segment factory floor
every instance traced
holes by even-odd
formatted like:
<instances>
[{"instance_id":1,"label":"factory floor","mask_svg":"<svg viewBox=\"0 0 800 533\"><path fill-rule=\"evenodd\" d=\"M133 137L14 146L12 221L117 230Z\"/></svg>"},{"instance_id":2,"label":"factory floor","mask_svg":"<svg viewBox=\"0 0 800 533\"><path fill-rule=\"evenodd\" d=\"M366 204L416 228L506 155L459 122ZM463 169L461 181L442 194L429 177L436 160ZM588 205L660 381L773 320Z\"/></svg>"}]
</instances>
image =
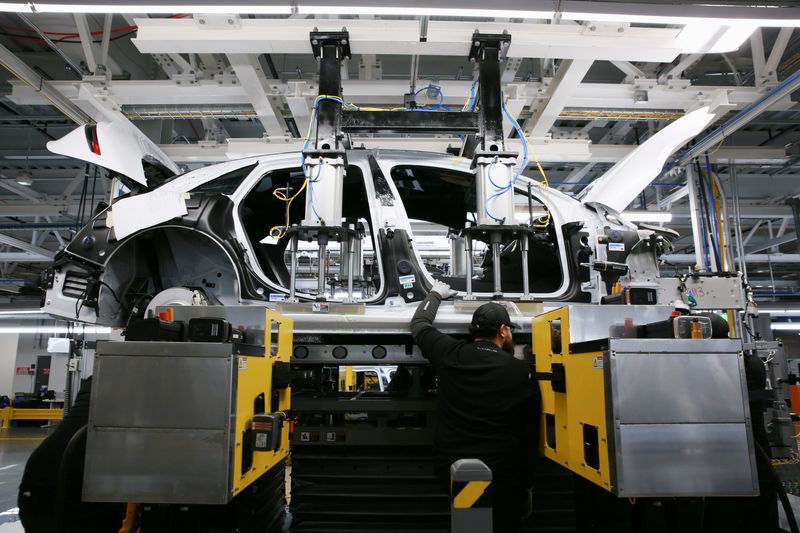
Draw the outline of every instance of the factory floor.
<instances>
[{"instance_id":1,"label":"factory floor","mask_svg":"<svg viewBox=\"0 0 800 533\"><path fill-rule=\"evenodd\" d=\"M0 533L22 533L23 529L17 514L17 501L18 489L27 459L40 442L47 436L48 432L47 428L29 427L14 427L0 430Z\"/></svg>"}]
</instances>

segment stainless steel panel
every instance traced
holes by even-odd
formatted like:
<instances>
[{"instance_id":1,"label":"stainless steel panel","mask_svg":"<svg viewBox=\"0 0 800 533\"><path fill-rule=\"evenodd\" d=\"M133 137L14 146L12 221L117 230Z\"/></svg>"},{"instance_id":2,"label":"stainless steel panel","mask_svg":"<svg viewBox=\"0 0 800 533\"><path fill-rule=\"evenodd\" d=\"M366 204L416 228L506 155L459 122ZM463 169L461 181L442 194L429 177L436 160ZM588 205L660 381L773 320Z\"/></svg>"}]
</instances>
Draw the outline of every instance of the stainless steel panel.
<instances>
[{"instance_id":1,"label":"stainless steel panel","mask_svg":"<svg viewBox=\"0 0 800 533\"><path fill-rule=\"evenodd\" d=\"M87 457L84 475L83 496L84 501L113 502L146 502L196 504L226 504L229 496L228 489L229 438L226 431L191 430L96 429L91 433L87 443Z\"/></svg>"},{"instance_id":2,"label":"stainless steel panel","mask_svg":"<svg viewBox=\"0 0 800 533\"><path fill-rule=\"evenodd\" d=\"M612 337L619 337L624 335L627 323L636 326L667 319L673 309L671 306L599 306L595 304L570 304L569 309L569 325L570 343L576 343Z\"/></svg>"},{"instance_id":3,"label":"stainless steel panel","mask_svg":"<svg viewBox=\"0 0 800 533\"><path fill-rule=\"evenodd\" d=\"M698 354L721 353L735 353L742 350L742 341L737 339L705 339L701 340L689 339L652 339L620 338L611 340L610 349L614 351L621 352L664 353L691 353Z\"/></svg>"},{"instance_id":4,"label":"stainless steel panel","mask_svg":"<svg viewBox=\"0 0 800 533\"><path fill-rule=\"evenodd\" d=\"M619 428L618 479L618 495L632 497L681 496L748 496L757 494L757 484L748 443L748 433L746 424L675 424L663 425L647 424L643 425L623 425Z\"/></svg>"},{"instance_id":5,"label":"stainless steel panel","mask_svg":"<svg viewBox=\"0 0 800 533\"><path fill-rule=\"evenodd\" d=\"M612 357L617 380L616 394L618 404L613 416L621 424L662 423L736 422L743 423L746 417L739 370L740 356L736 353L695 354L691 353L624 353L616 352Z\"/></svg>"},{"instance_id":6,"label":"stainless steel panel","mask_svg":"<svg viewBox=\"0 0 800 533\"><path fill-rule=\"evenodd\" d=\"M745 303L741 275L731 278L720 278L702 277L695 279L690 276L685 281L685 292L690 292L697 305L692 308L698 310L733 309L744 309ZM658 292L658 302L667 303L677 300L686 300L686 295L681 293L681 283L678 278L670 277L656 279L659 285Z\"/></svg>"},{"instance_id":7,"label":"stainless steel panel","mask_svg":"<svg viewBox=\"0 0 800 533\"><path fill-rule=\"evenodd\" d=\"M144 355L154 357L158 356L181 357L205 357L220 358L232 353L232 345L228 343L173 342L117 341L98 341L96 351L97 355L136 356ZM263 321L263 309L262 311L262 323Z\"/></svg>"},{"instance_id":8,"label":"stainless steel panel","mask_svg":"<svg viewBox=\"0 0 800 533\"><path fill-rule=\"evenodd\" d=\"M220 429L227 426L230 414L231 374L231 345L198 345L189 343L136 343L106 343L99 347L94 372L92 425L103 427ZM174 352L167 356L150 356L146 354L159 352L168 344ZM130 350L131 356L108 356L108 352ZM119 347L126 344L134 346Z\"/></svg>"}]
</instances>

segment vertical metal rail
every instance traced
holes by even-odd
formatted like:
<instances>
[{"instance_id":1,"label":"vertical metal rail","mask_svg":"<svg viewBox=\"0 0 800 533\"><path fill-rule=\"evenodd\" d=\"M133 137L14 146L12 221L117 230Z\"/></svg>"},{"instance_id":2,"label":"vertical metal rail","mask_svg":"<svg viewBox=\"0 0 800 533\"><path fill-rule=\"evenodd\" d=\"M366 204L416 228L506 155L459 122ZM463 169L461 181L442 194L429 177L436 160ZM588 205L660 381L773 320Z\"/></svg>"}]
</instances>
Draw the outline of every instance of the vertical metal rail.
<instances>
[{"instance_id":1,"label":"vertical metal rail","mask_svg":"<svg viewBox=\"0 0 800 533\"><path fill-rule=\"evenodd\" d=\"M690 208L690 215L694 246L695 250L695 266L699 272L705 271L705 262L703 240L705 237L701 228L700 217L697 194L697 184L693 166L688 164L685 168Z\"/></svg>"},{"instance_id":2,"label":"vertical metal rail","mask_svg":"<svg viewBox=\"0 0 800 533\"><path fill-rule=\"evenodd\" d=\"M529 238L527 234L525 234L520 238L522 263L522 274L523 292L522 299L526 300L530 299L529 276L528 264L529 262L528 254L529 242Z\"/></svg>"},{"instance_id":3,"label":"vertical metal rail","mask_svg":"<svg viewBox=\"0 0 800 533\"><path fill-rule=\"evenodd\" d=\"M502 289L500 257L501 235L498 233L492 236L493 273L494 293L494 297L498 297L502 296Z\"/></svg>"},{"instance_id":4,"label":"vertical metal rail","mask_svg":"<svg viewBox=\"0 0 800 533\"><path fill-rule=\"evenodd\" d=\"M355 237L352 233L348 235L347 244L347 256L348 260L347 271L347 298L349 302L353 302L354 270L354 263L355 259L354 254L354 245Z\"/></svg>"},{"instance_id":5,"label":"vertical metal rail","mask_svg":"<svg viewBox=\"0 0 800 533\"><path fill-rule=\"evenodd\" d=\"M327 242L320 239L318 257L319 262L318 267L318 285L317 300L325 300L325 260L327 252Z\"/></svg>"},{"instance_id":6,"label":"vertical metal rail","mask_svg":"<svg viewBox=\"0 0 800 533\"><path fill-rule=\"evenodd\" d=\"M290 274L289 301L295 301L297 269L298 240L298 234L293 234L291 242L291 255Z\"/></svg>"},{"instance_id":7,"label":"vertical metal rail","mask_svg":"<svg viewBox=\"0 0 800 533\"><path fill-rule=\"evenodd\" d=\"M466 234L464 239L466 260L466 276L465 280L466 284L465 288L466 292L465 299L473 299L472 290L473 264L473 244L471 235Z\"/></svg>"}]
</instances>

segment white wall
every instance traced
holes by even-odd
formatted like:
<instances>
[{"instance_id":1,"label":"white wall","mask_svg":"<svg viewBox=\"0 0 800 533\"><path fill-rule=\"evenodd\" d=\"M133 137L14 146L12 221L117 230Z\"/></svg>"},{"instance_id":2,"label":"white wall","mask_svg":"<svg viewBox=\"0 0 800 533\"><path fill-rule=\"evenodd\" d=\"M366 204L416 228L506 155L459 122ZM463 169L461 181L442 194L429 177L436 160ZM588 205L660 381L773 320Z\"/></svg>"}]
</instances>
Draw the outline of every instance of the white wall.
<instances>
[{"instance_id":1,"label":"white wall","mask_svg":"<svg viewBox=\"0 0 800 533\"><path fill-rule=\"evenodd\" d=\"M18 340L19 335L15 333L0 333L0 395L6 395L13 398L13 385L15 374L17 356Z\"/></svg>"}]
</instances>

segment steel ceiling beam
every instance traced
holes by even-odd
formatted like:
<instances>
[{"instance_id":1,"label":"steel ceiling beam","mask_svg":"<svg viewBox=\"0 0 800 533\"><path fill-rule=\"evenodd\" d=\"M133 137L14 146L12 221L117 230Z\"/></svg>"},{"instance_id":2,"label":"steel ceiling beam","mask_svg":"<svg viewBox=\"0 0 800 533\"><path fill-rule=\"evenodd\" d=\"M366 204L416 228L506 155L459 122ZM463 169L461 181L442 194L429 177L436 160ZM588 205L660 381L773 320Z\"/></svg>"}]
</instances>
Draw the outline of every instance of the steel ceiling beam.
<instances>
[{"instance_id":1,"label":"steel ceiling beam","mask_svg":"<svg viewBox=\"0 0 800 533\"><path fill-rule=\"evenodd\" d=\"M176 163L207 162L221 162L238 158L296 151L301 152L303 145L302 139L274 139L229 139L227 144L206 143L158 145ZM636 148L632 145L596 145L584 140L558 139L529 139L529 144L541 163L616 163ZM425 137L403 138L355 137L352 145L369 149L391 149L414 150L443 153L449 148L460 146L459 138ZM721 148L711 156L712 163L725 163L733 156L740 162L758 164L784 164L787 159L784 148L751 147ZM521 150L521 143L516 139L506 139L506 145L509 150Z\"/></svg>"},{"instance_id":2,"label":"steel ceiling beam","mask_svg":"<svg viewBox=\"0 0 800 533\"><path fill-rule=\"evenodd\" d=\"M544 137L550 130L580 85L584 77L593 63L593 60L579 59L568 59L561 62L555 75L545 93L532 99L529 105L531 109L531 116L526 123L524 128L526 135L533 137Z\"/></svg>"},{"instance_id":3,"label":"steel ceiling beam","mask_svg":"<svg viewBox=\"0 0 800 533\"><path fill-rule=\"evenodd\" d=\"M21 252L0 252L0 263L49 263L53 261L53 255L42 255L33 253Z\"/></svg>"},{"instance_id":4,"label":"steel ceiling beam","mask_svg":"<svg viewBox=\"0 0 800 533\"><path fill-rule=\"evenodd\" d=\"M238 78L242 87L247 95L249 103L253 106L259 119L267 134L272 137L291 137L290 133L283 118L279 104L282 97L276 90L277 86L266 79L257 57L249 54L229 54L228 59Z\"/></svg>"},{"instance_id":5,"label":"steel ceiling beam","mask_svg":"<svg viewBox=\"0 0 800 533\"><path fill-rule=\"evenodd\" d=\"M677 159L676 165L683 166L690 162L693 158L713 149L734 133L746 125L756 117L780 101L784 99L800 87L800 70L795 73L758 100L726 121L716 129L701 139L690 148L683 151ZM735 156L731 158L740 161Z\"/></svg>"},{"instance_id":6,"label":"steel ceiling beam","mask_svg":"<svg viewBox=\"0 0 800 533\"><path fill-rule=\"evenodd\" d=\"M753 254L771 248L777 249L778 246L788 243L793 242L797 240L797 233L792 233L790 234L785 234L749 247L747 248L746 253L749 254Z\"/></svg>"},{"instance_id":7,"label":"steel ceiling beam","mask_svg":"<svg viewBox=\"0 0 800 533\"><path fill-rule=\"evenodd\" d=\"M585 109L655 111L673 111L684 112L720 91L725 91L730 104L736 108L742 108L762 97L764 92L754 87L731 87L693 86L686 80L675 80L671 83L661 85L655 80L639 80L635 83L579 83L567 104L568 108ZM219 78L219 80L199 80L193 84L179 84L171 80L112 80L104 87L103 94L118 106L167 105L248 105L252 102L244 87ZM346 99L357 104L402 104L402 96L408 89L408 79L368 80L343 80L343 93ZM268 95L273 96L315 99L317 87L313 80L293 80L286 82L270 79ZM446 105L461 106L470 92L471 80L442 80L437 83L444 94ZM549 82L516 82L505 85L505 93L528 102L543 96ZM41 105L46 102L29 87L12 81L11 101L19 105ZM69 100L77 101L81 99L81 82L57 81L51 84ZM788 100L777 102L771 109L775 111L792 109L794 103ZM641 94L646 94L646 100L642 100Z\"/></svg>"},{"instance_id":8,"label":"steel ceiling beam","mask_svg":"<svg viewBox=\"0 0 800 533\"><path fill-rule=\"evenodd\" d=\"M0 64L14 76L26 84L49 105L53 106L78 125L85 124L91 122L90 117L71 102L59 91L53 88L52 82L43 78L8 49L0 44Z\"/></svg>"},{"instance_id":9,"label":"steel ceiling beam","mask_svg":"<svg viewBox=\"0 0 800 533\"><path fill-rule=\"evenodd\" d=\"M51 258L52 259L54 252L10 236L4 234L0 234L0 243L8 245L28 253Z\"/></svg>"},{"instance_id":10,"label":"steel ceiling beam","mask_svg":"<svg viewBox=\"0 0 800 533\"><path fill-rule=\"evenodd\" d=\"M506 57L547 57L572 59L672 62L684 50L676 39L681 28L632 27L623 23L580 25L558 25L542 23L428 21L427 40L420 41L418 20L299 19L242 19L236 24L226 26L201 24L194 18L181 19L136 19L138 33L133 42L141 53L310 54L311 48L306 36L316 28L320 31L340 31L344 26L350 31L353 54L467 56L473 32L496 34L507 32L515 37Z\"/></svg>"}]
</instances>

